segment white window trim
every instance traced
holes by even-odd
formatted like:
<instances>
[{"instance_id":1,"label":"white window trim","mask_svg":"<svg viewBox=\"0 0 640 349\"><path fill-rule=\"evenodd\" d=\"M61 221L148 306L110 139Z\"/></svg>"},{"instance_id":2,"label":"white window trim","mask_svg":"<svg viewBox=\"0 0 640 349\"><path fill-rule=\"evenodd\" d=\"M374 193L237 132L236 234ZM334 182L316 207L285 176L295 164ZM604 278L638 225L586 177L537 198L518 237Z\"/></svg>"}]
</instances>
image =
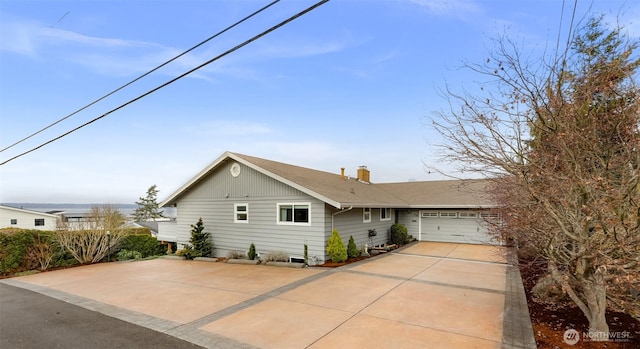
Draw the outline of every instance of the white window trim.
<instances>
[{"instance_id":1,"label":"white window trim","mask_svg":"<svg viewBox=\"0 0 640 349\"><path fill-rule=\"evenodd\" d=\"M458 218L467 219L474 219L478 218L478 216L477 212L461 211L459 212L458 213Z\"/></svg>"},{"instance_id":2,"label":"white window trim","mask_svg":"<svg viewBox=\"0 0 640 349\"><path fill-rule=\"evenodd\" d=\"M439 217L439 216L438 212L430 211L426 212L422 212L421 217L424 218L435 218Z\"/></svg>"},{"instance_id":3,"label":"white window trim","mask_svg":"<svg viewBox=\"0 0 640 349\"><path fill-rule=\"evenodd\" d=\"M306 226L311 226L311 217L312 207L310 202L286 202L284 203L276 203L276 225L285 225ZM286 222L280 221L280 207L289 205L293 206L293 210L295 210L295 206L308 206L308 222Z\"/></svg>"},{"instance_id":4,"label":"white window trim","mask_svg":"<svg viewBox=\"0 0 640 349\"><path fill-rule=\"evenodd\" d=\"M369 207L364 207L363 210L363 223L367 223L371 222L371 208ZM368 219L367 217L368 215Z\"/></svg>"},{"instance_id":5,"label":"white window trim","mask_svg":"<svg viewBox=\"0 0 640 349\"><path fill-rule=\"evenodd\" d=\"M380 208L380 221L390 221L391 219L391 209L389 208ZM384 211L388 211L387 217L385 218L382 217L383 212L386 212Z\"/></svg>"},{"instance_id":6,"label":"white window trim","mask_svg":"<svg viewBox=\"0 0 640 349\"><path fill-rule=\"evenodd\" d=\"M234 223L248 223L249 221L249 204L247 203L235 203L234 206ZM246 220L239 220L238 217L238 212L239 214L238 207L242 206L246 207L246 211L244 212L246 215Z\"/></svg>"},{"instance_id":7,"label":"white window trim","mask_svg":"<svg viewBox=\"0 0 640 349\"><path fill-rule=\"evenodd\" d=\"M480 218L483 218L488 219L486 218L495 219L500 219L500 213L493 213L481 212L480 214Z\"/></svg>"}]
</instances>

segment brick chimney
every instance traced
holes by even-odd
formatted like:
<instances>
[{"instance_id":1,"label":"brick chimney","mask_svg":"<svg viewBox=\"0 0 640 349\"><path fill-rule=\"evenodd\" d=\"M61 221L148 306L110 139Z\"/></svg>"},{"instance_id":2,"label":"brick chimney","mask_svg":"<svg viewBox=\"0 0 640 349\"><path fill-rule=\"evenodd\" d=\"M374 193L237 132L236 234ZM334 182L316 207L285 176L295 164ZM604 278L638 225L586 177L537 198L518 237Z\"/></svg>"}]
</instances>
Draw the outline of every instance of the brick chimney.
<instances>
[{"instance_id":1,"label":"brick chimney","mask_svg":"<svg viewBox=\"0 0 640 349\"><path fill-rule=\"evenodd\" d=\"M345 177L345 168L343 167L341 167L341 179L343 179L344 181Z\"/></svg>"},{"instance_id":2,"label":"brick chimney","mask_svg":"<svg viewBox=\"0 0 640 349\"><path fill-rule=\"evenodd\" d=\"M357 179L363 182L370 183L370 172L367 168L366 166L359 166L357 172Z\"/></svg>"}]
</instances>

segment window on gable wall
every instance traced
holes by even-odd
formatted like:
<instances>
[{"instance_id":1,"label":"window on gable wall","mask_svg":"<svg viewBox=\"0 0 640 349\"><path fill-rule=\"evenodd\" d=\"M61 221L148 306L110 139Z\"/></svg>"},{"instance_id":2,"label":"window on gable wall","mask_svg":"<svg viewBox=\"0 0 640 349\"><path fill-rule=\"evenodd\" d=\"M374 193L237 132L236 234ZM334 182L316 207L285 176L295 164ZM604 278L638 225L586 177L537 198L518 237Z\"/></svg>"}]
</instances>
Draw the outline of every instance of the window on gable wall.
<instances>
[{"instance_id":1,"label":"window on gable wall","mask_svg":"<svg viewBox=\"0 0 640 349\"><path fill-rule=\"evenodd\" d=\"M363 221L364 223L371 222L371 208L363 208Z\"/></svg>"},{"instance_id":2,"label":"window on gable wall","mask_svg":"<svg viewBox=\"0 0 640 349\"><path fill-rule=\"evenodd\" d=\"M381 208L380 211L380 220L382 221L386 221L391 219L391 209L389 208Z\"/></svg>"},{"instance_id":3,"label":"window on gable wall","mask_svg":"<svg viewBox=\"0 0 640 349\"><path fill-rule=\"evenodd\" d=\"M239 204L234 204L234 222L237 223L248 223L248 204L246 203L237 203Z\"/></svg>"}]
</instances>

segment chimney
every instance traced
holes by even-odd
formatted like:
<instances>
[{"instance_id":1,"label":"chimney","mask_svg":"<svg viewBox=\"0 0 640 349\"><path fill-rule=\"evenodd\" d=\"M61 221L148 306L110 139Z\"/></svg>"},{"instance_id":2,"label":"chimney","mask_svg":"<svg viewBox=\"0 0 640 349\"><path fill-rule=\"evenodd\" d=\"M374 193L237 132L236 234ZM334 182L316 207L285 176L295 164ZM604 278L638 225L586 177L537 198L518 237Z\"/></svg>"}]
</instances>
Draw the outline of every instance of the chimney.
<instances>
[{"instance_id":1,"label":"chimney","mask_svg":"<svg viewBox=\"0 0 640 349\"><path fill-rule=\"evenodd\" d=\"M343 167L341 167L341 179L343 179L344 181L345 177L345 168Z\"/></svg>"},{"instance_id":2,"label":"chimney","mask_svg":"<svg viewBox=\"0 0 640 349\"><path fill-rule=\"evenodd\" d=\"M363 182L369 183L370 181L370 172L367 168L366 166L359 166L357 172L357 179Z\"/></svg>"}]
</instances>

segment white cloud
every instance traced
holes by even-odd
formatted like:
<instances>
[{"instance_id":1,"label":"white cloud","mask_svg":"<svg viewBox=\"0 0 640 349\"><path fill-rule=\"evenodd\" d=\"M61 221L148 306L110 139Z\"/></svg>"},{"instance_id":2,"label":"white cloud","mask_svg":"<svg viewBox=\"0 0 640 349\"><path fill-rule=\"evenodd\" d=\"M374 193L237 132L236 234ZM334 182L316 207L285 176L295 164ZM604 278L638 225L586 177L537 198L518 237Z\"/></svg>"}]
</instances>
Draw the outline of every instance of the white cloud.
<instances>
[{"instance_id":1,"label":"white cloud","mask_svg":"<svg viewBox=\"0 0 640 349\"><path fill-rule=\"evenodd\" d=\"M35 21L17 20L9 17L3 16L2 33L3 39L0 45L0 49L21 54L30 55L34 55L47 46L60 46L65 45L78 44L86 47L91 46L106 49L112 49L136 47L158 47L158 45L140 41L111 38L103 38L84 35L70 31L49 27Z\"/></svg>"},{"instance_id":2,"label":"white cloud","mask_svg":"<svg viewBox=\"0 0 640 349\"><path fill-rule=\"evenodd\" d=\"M230 138L262 134L261 135L272 133L272 130L265 124L246 121L232 121L228 120L226 121L210 121L199 124L196 128L188 127L184 129L185 133L195 134L201 136L206 136L223 137Z\"/></svg>"},{"instance_id":3,"label":"white cloud","mask_svg":"<svg viewBox=\"0 0 640 349\"><path fill-rule=\"evenodd\" d=\"M461 17L471 13L475 13L480 11L480 6L473 1L465 0L410 0L411 2L424 7L431 13L435 15L441 15Z\"/></svg>"},{"instance_id":4,"label":"white cloud","mask_svg":"<svg viewBox=\"0 0 640 349\"><path fill-rule=\"evenodd\" d=\"M262 45L262 47L258 49L258 56L269 58L290 58L315 56L338 52L349 46L346 42L331 42L291 42L284 44L272 44Z\"/></svg>"}]
</instances>

